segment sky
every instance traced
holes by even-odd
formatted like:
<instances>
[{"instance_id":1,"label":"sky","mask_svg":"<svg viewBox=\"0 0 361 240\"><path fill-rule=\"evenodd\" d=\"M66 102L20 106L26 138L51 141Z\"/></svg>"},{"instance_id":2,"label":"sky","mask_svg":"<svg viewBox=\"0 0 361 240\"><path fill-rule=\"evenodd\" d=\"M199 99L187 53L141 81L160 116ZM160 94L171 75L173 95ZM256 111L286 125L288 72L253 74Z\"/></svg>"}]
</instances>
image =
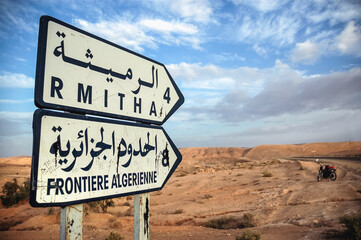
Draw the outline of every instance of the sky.
<instances>
[{"instance_id":1,"label":"sky","mask_svg":"<svg viewBox=\"0 0 361 240\"><path fill-rule=\"evenodd\" d=\"M191 147L252 147L263 144L294 144L320 142L361 141L361 1L302 0L257 0L171 0L124 1L96 0L75 1L71 0L1 0L0 8L0 157L32 155L32 117L36 107L34 103L34 92L39 20L42 15L48 15L164 64L185 97L185 102L163 126L178 148Z\"/></svg>"}]
</instances>

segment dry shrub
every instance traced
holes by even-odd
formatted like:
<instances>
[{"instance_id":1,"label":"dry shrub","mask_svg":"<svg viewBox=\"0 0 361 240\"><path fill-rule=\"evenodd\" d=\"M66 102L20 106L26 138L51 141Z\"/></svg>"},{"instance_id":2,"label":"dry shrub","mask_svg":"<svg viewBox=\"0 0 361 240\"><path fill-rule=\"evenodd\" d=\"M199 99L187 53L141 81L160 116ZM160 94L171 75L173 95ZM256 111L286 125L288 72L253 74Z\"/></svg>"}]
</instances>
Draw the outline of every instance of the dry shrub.
<instances>
[{"instance_id":1,"label":"dry shrub","mask_svg":"<svg viewBox=\"0 0 361 240\"><path fill-rule=\"evenodd\" d=\"M207 199L209 199L213 197L211 194L206 194L203 196Z\"/></svg>"},{"instance_id":2,"label":"dry shrub","mask_svg":"<svg viewBox=\"0 0 361 240\"><path fill-rule=\"evenodd\" d=\"M343 239L353 239L357 240L361 239L361 213L358 214L349 215L341 216L339 220L346 228L342 235Z\"/></svg>"},{"instance_id":3,"label":"dry shrub","mask_svg":"<svg viewBox=\"0 0 361 240\"><path fill-rule=\"evenodd\" d=\"M188 173L186 172L181 172L176 176L179 177L183 177L188 175Z\"/></svg>"},{"instance_id":4,"label":"dry shrub","mask_svg":"<svg viewBox=\"0 0 361 240\"><path fill-rule=\"evenodd\" d=\"M274 175L272 173L266 170L263 172L263 177L271 177Z\"/></svg>"},{"instance_id":5,"label":"dry shrub","mask_svg":"<svg viewBox=\"0 0 361 240\"><path fill-rule=\"evenodd\" d=\"M252 227L256 226L256 222L253 214L249 213L245 213L242 217L229 216L225 216L215 219L209 220L209 221L205 223L205 227L219 229L230 229L245 228Z\"/></svg>"},{"instance_id":6,"label":"dry shrub","mask_svg":"<svg viewBox=\"0 0 361 240\"><path fill-rule=\"evenodd\" d=\"M122 240L124 239L120 234L111 232L105 239L106 240Z\"/></svg>"},{"instance_id":7,"label":"dry shrub","mask_svg":"<svg viewBox=\"0 0 361 240\"><path fill-rule=\"evenodd\" d=\"M6 182L2 189L2 193L5 195L0 196L1 201L3 206L7 208L19 203L21 201L23 201L29 199L30 193L30 180L29 178L21 185L18 184L17 179L13 178L13 182Z\"/></svg>"},{"instance_id":8,"label":"dry shrub","mask_svg":"<svg viewBox=\"0 0 361 240\"><path fill-rule=\"evenodd\" d=\"M260 240L261 238L261 233L256 231L255 232L248 230L244 231L241 235L237 236L236 235L236 240Z\"/></svg>"},{"instance_id":9,"label":"dry shrub","mask_svg":"<svg viewBox=\"0 0 361 240\"><path fill-rule=\"evenodd\" d=\"M93 212L99 212L98 208L100 207L102 212L104 213L108 213L107 212L108 207L114 207L114 201L111 199L107 199L105 200L95 201L87 203L87 204L89 207Z\"/></svg>"},{"instance_id":10,"label":"dry shrub","mask_svg":"<svg viewBox=\"0 0 361 240\"><path fill-rule=\"evenodd\" d=\"M174 213L175 214L179 214L184 213L184 210L182 209L176 209Z\"/></svg>"},{"instance_id":11,"label":"dry shrub","mask_svg":"<svg viewBox=\"0 0 361 240\"><path fill-rule=\"evenodd\" d=\"M49 209L48 207L47 215L53 215L55 211L56 210L52 207L50 207Z\"/></svg>"},{"instance_id":12,"label":"dry shrub","mask_svg":"<svg viewBox=\"0 0 361 240\"><path fill-rule=\"evenodd\" d=\"M117 217L114 216L108 219L108 225L109 227L115 229L113 228L118 228L118 229L122 227L121 223L118 221L117 222Z\"/></svg>"}]
</instances>

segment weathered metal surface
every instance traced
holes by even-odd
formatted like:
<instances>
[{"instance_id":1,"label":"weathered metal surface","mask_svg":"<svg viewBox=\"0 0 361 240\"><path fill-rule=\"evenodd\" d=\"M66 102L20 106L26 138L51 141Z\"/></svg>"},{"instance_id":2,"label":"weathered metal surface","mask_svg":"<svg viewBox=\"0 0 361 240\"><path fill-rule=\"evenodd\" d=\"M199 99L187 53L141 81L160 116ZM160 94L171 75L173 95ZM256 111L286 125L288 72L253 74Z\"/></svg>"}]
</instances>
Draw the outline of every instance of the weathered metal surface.
<instances>
[{"instance_id":1,"label":"weathered metal surface","mask_svg":"<svg viewBox=\"0 0 361 240\"><path fill-rule=\"evenodd\" d=\"M60 240L81 240L83 235L83 204L76 204L78 205L73 205L62 208L61 207L60 218Z\"/></svg>"},{"instance_id":2,"label":"weathered metal surface","mask_svg":"<svg viewBox=\"0 0 361 240\"><path fill-rule=\"evenodd\" d=\"M149 203L150 195L149 193L145 193L143 194L139 194L135 195L134 202L134 240L148 240L149 238L149 221L150 213L149 208L150 210Z\"/></svg>"}]
</instances>

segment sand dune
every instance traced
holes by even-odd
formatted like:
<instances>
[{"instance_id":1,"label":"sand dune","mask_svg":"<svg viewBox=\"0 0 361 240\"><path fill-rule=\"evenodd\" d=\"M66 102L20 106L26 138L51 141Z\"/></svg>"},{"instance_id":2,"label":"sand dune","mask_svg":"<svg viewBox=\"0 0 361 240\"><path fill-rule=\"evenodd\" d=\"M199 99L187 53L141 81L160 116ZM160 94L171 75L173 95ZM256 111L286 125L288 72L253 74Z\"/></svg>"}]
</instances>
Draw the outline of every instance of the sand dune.
<instances>
[{"instance_id":1,"label":"sand dune","mask_svg":"<svg viewBox=\"0 0 361 240\"><path fill-rule=\"evenodd\" d=\"M361 161L335 160L322 160L337 167L338 179L334 182L324 180L317 183L316 178L319 166L315 161L294 161L287 158L294 156L337 156L344 157L361 155L361 142L343 142L341 143L318 143L294 145L265 145L252 148L190 148L180 149L184 159L162 191L151 193L150 204L151 218L150 239L208 239L233 239L245 229L234 229L220 230L203 227L206 222L219 217L230 216L239 217L246 213L254 214L257 226L251 229L261 232L263 239L318 239L327 238L329 232L341 231L342 227L337 219L344 214L361 213ZM49 208L32 208L25 202L18 206L7 209L0 208L0 239L59 239L59 208L54 208L54 213L49 214ZM111 232L118 232L127 239L133 239L133 197L114 199L115 205L104 214L97 210L86 210L83 226L84 239L104 239ZM0 158L0 167L1 185L15 177L20 182L29 177L31 157ZM265 172L271 173L270 177L265 177Z\"/></svg>"}]
</instances>

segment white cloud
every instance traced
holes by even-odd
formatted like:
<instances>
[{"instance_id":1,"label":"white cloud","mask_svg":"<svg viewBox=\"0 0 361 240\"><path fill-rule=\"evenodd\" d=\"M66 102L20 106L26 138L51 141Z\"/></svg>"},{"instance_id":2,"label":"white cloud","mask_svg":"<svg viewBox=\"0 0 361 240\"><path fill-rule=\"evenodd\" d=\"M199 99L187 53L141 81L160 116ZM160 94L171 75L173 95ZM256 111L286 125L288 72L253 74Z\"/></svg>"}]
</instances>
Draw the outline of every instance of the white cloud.
<instances>
[{"instance_id":1,"label":"white cloud","mask_svg":"<svg viewBox=\"0 0 361 240\"><path fill-rule=\"evenodd\" d=\"M18 100L4 99L0 99L0 103L5 104L22 104L32 102L34 101L34 99L30 99Z\"/></svg>"},{"instance_id":2,"label":"white cloud","mask_svg":"<svg viewBox=\"0 0 361 240\"><path fill-rule=\"evenodd\" d=\"M245 62L246 60L246 58L242 56L240 56L236 53L232 53L224 52L225 53L215 54L211 54L211 59L215 62L219 63L224 62L232 62L230 61Z\"/></svg>"},{"instance_id":3,"label":"white cloud","mask_svg":"<svg viewBox=\"0 0 361 240\"><path fill-rule=\"evenodd\" d=\"M359 99L361 99L361 92L358 90L361 89L361 68L355 68L348 71L342 72L337 72L317 77L307 77L291 69L283 72L281 71L275 72L274 79L270 77L268 81L264 83L263 90L256 95L239 102L233 100L230 102L227 101L227 96L219 103L218 110L224 120L229 121L238 121L238 119L245 119L262 118L272 116L280 116L284 114L304 113L326 109L336 111L340 109L361 110L361 105ZM238 90L229 91L228 95Z\"/></svg>"},{"instance_id":4,"label":"white cloud","mask_svg":"<svg viewBox=\"0 0 361 240\"><path fill-rule=\"evenodd\" d=\"M27 60L23 58L19 57L15 57L15 59L21 62L27 62Z\"/></svg>"},{"instance_id":5,"label":"white cloud","mask_svg":"<svg viewBox=\"0 0 361 240\"><path fill-rule=\"evenodd\" d=\"M342 54L352 55L357 57L361 57L361 26L357 25L354 21L350 21L338 36L335 30L322 31L310 37L310 39L306 41L301 43L297 43L293 51L291 56L292 62L296 63L311 64L317 62L322 55L328 56L337 54L341 53Z\"/></svg>"},{"instance_id":6,"label":"white cloud","mask_svg":"<svg viewBox=\"0 0 361 240\"><path fill-rule=\"evenodd\" d=\"M293 10L296 10L302 8L301 4L308 6L307 11L304 11L304 15L310 22L315 23L328 22L332 25L335 25L339 23L344 23L349 21L353 19L360 19L361 5L358 1L344 1L332 0L330 1L320 1L310 2L305 4L303 1L298 4L294 5L298 7Z\"/></svg>"},{"instance_id":7,"label":"white cloud","mask_svg":"<svg viewBox=\"0 0 361 240\"><path fill-rule=\"evenodd\" d=\"M233 3L237 5L242 4L244 4L250 6L255 9L262 12L267 12L276 10L280 8L289 2L289 0L272 0L274 1L266 0L232 0Z\"/></svg>"},{"instance_id":8,"label":"white cloud","mask_svg":"<svg viewBox=\"0 0 361 240\"><path fill-rule=\"evenodd\" d=\"M195 25L184 23L178 21L174 21L168 22L164 20L160 19L144 19L139 22L140 24L149 30L151 30L161 32L166 34L175 33L179 34L192 35L197 33L198 29Z\"/></svg>"},{"instance_id":9,"label":"white cloud","mask_svg":"<svg viewBox=\"0 0 361 240\"><path fill-rule=\"evenodd\" d=\"M219 121L232 122L239 122L240 119L245 120L259 119L286 114L297 114L323 110L336 111L340 109L358 110L361 109L360 98L361 100L361 81L361 68L355 68L342 72L334 72L329 74L308 76L296 70L291 68L280 60L276 60L274 67L262 69L245 67L230 69L220 67L212 65L202 65L198 63L191 64L185 63L168 65L167 67L170 73L179 84L180 87L186 89L185 97L190 104L183 107L183 110L199 114L204 112L206 116L219 119ZM204 91L213 91L217 94L213 101L208 101L196 106L199 99L199 90ZM195 90L198 94L191 94L188 89Z\"/></svg>"},{"instance_id":10,"label":"white cloud","mask_svg":"<svg viewBox=\"0 0 361 240\"><path fill-rule=\"evenodd\" d=\"M195 63L191 64L182 62L184 63L167 65L167 69L168 69L173 78L180 82L181 86L185 88L204 89L212 89L220 91L223 90L228 90L234 88L239 80L243 78L241 72L252 71L252 68L227 69L216 66L211 64L207 65L203 65L199 63Z\"/></svg>"},{"instance_id":11,"label":"white cloud","mask_svg":"<svg viewBox=\"0 0 361 240\"><path fill-rule=\"evenodd\" d=\"M173 20L169 22L161 19L144 19L139 21L139 26L146 32L151 35L154 34L154 39L159 43L170 45L189 45L196 49L201 49L200 45L201 41L199 37L197 36L199 31L196 25L190 24Z\"/></svg>"},{"instance_id":12,"label":"white cloud","mask_svg":"<svg viewBox=\"0 0 361 240\"><path fill-rule=\"evenodd\" d=\"M261 47L257 44L254 44L253 47L254 51L259 55L262 56L266 56L267 54L267 52L265 48Z\"/></svg>"},{"instance_id":13,"label":"white cloud","mask_svg":"<svg viewBox=\"0 0 361 240\"><path fill-rule=\"evenodd\" d=\"M265 57L269 56L271 52L279 54L278 50L285 48L292 47L295 42L305 43L307 41L318 44L320 48L315 54L308 52L304 59L296 51L292 61L296 62L306 60L317 61L318 56L333 53L330 48L338 31L340 25L352 21L357 24L361 19L361 4L356 1L339 1L335 0L325 1L294 1L282 0L278 1L254 0L231 0L237 6L238 14L231 17L226 17L232 22L227 30L227 37L240 42L252 44L254 51L259 55ZM359 27L354 25L357 29L352 29L350 25L347 32L343 34L350 36L353 30L354 38L359 36ZM299 51L305 52L306 48L315 47L310 45L306 46L297 46ZM351 46L361 45L356 40ZM342 46L343 39L338 40ZM355 51L359 54L360 48ZM235 35L234 29L238 29ZM348 44L347 50L351 49ZM352 37L347 39L351 41Z\"/></svg>"},{"instance_id":14,"label":"white cloud","mask_svg":"<svg viewBox=\"0 0 361 240\"><path fill-rule=\"evenodd\" d=\"M153 48L157 48L159 44L174 45L179 45L190 46L196 49L200 49L200 45L201 41L198 35L198 29L195 25L177 21L166 21L162 19L150 19L146 18L135 22L120 19L112 21L106 21L102 20L96 23L92 23L85 20L79 19L75 20L78 25L83 29L120 45L126 47L142 52L144 51L144 47Z\"/></svg>"},{"instance_id":15,"label":"white cloud","mask_svg":"<svg viewBox=\"0 0 361 240\"><path fill-rule=\"evenodd\" d=\"M213 12L213 8L208 0L174 0L170 1L166 0L153 0L157 7L161 6L165 8L163 11L170 11L174 14L189 21L193 21L203 23L207 23L211 21L211 17Z\"/></svg>"},{"instance_id":16,"label":"white cloud","mask_svg":"<svg viewBox=\"0 0 361 240\"><path fill-rule=\"evenodd\" d=\"M210 136L201 140L201 145L208 146L213 143L208 139L217 139L218 142L222 142L226 146L244 146L251 147L263 144L292 144L320 142L360 141L361 124L358 120L361 116L360 111L344 110L341 109L336 111L321 110L305 113L284 115L265 119L255 119L252 124L248 124L247 129L236 131L230 131L214 136Z\"/></svg>"},{"instance_id":17,"label":"white cloud","mask_svg":"<svg viewBox=\"0 0 361 240\"><path fill-rule=\"evenodd\" d=\"M258 18L254 18L248 15L242 18L241 23L237 35L238 40L247 42L252 43L256 43L256 45L267 43L271 44L278 47L287 45L291 44L295 41L296 35L302 25L300 19L291 16L287 14L275 15L262 15Z\"/></svg>"},{"instance_id":18,"label":"white cloud","mask_svg":"<svg viewBox=\"0 0 361 240\"><path fill-rule=\"evenodd\" d=\"M146 34L141 27L136 24L133 24L124 20L106 21L100 21L96 23L92 23L85 20L79 19L74 20L81 28L94 34L103 37L108 40L116 43L122 46L131 48L137 51L143 52L143 47L141 46L145 46L156 49L157 45L154 38Z\"/></svg>"},{"instance_id":19,"label":"white cloud","mask_svg":"<svg viewBox=\"0 0 361 240\"><path fill-rule=\"evenodd\" d=\"M13 73L6 72L2 75L0 75L0 87L7 88L33 88L35 84L34 79L23 74Z\"/></svg>"},{"instance_id":20,"label":"white cloud","mask_svg":"<svg viewBox=\"0 0 361 240\"><path fill-rule=\"evenodd\" d=\"M361 26L357 25L356 25L354 21L350 21L340 35L336 37L336 46L341 53L353 55L359 57L361 56Z\"/></svg>"},{"instance_id":21,"label":"white cloud","mask_svg":"<svg viewBox=\"0 0 361 240\"><path fill-rule=\"evenodd\" d=\"M32 6L28 5L27 2L20 1L16 1L2 0L0 6L0 29L4 29L7 28L12 31L19 30L27 32L27 34L36 32L38 27L38 23L33 21L34 16L39 16L42 14L37 9Z\"/></svg>"},{"instance_id":22,"label":"white cloud","mask_svg":"<svg viewBox=\"0 0 361 240\"><path fill-rule=\"evenodd\" d=\"M227 69L210 65L192 64L184 63L167 67L176 80L181 82L181 87L186 99L186 103L180 110L179 119L174 122L182 121L183 133L179 133L177 141L182 147L189 146L218 146L222 144L226 146L253 146L261 144L278 144L329 141L360 141L361 124L359 120L361 105L360 101L361 97L361 68L356 68L341 72L308 76L292 68L280 60L276 60L274 67L262 69L252 68L241 68ZM215 80L223 74L232 79L232 84L223 86L223 90L207 91L199 91L203 85L221 88ZM202 129L213 130L203 135ZM198 131L197 135L190 133ZM204 98L202 103L197 102ZM206 101L212 97L212 101ZM194 87L189 89L184 87ZM217 139L216 144L213 139Z\"/></svg>"},{"instance_id":23,"label":"white cloud","mask_svg":"<svg viewBox=\"0 0 361 240\"><path fill-rule=\"evenodd\" d=\"M316 43L308 41L301 43L297 43L292 56L292 61L295 62L301 62L307 64L311 64L317 61L320 56L321 52L320 53L321 49L320 46Z\"/></svg>"}]
</instances>

